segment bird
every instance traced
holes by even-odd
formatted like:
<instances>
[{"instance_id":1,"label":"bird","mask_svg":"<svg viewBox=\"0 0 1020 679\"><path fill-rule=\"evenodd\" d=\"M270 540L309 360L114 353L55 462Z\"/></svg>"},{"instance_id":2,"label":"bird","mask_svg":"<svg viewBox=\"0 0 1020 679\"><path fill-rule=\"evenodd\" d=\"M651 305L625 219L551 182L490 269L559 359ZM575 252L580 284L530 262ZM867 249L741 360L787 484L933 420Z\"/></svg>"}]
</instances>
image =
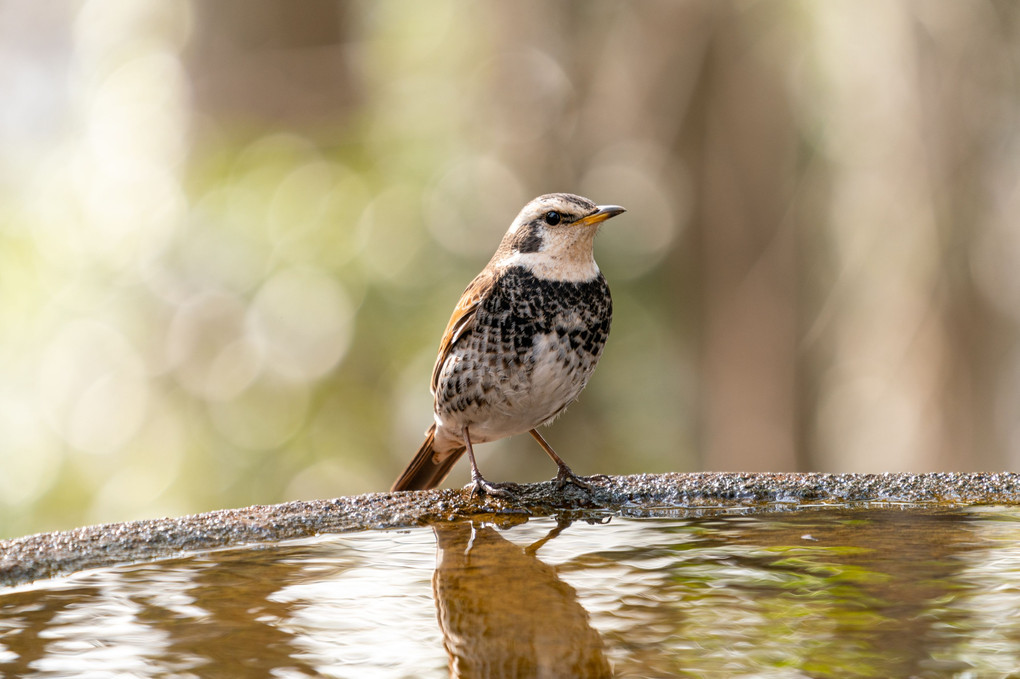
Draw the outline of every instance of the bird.
<instances>
[{"instance_id":1,"label":"bird","mask_svg":"<svg viewBox=\"0 0 1020 679\"><path fill-rule=\"evenodd\" d=\"M471 469L471 495L511 496L515 483L489 483L479 471L472 446L528 432L559 468L553 483L562 491L568 483L590 490L590 485L573 472L536 429L555 420L581 394L602 355L612 321L612 300L607 281L593 258L593 242L602 222L627 211L618 205L598 205L589 199L569 193L549 193L529 201L513 221L489 262L464 290L442 337L431 379L434 420L415 456L391 487L391 491L431 489L442 483L458 459L467 451Z\"/></svg>"}]
</instances>

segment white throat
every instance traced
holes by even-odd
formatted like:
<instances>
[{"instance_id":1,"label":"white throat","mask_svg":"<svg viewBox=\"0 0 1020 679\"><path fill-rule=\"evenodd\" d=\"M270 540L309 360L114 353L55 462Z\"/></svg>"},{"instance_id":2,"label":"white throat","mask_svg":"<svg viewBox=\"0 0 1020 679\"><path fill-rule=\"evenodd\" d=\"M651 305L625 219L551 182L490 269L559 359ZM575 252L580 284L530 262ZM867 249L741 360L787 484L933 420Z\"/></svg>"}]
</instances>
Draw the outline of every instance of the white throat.
<instances>
[{"instance_id":1,"label":"white throat","mask_svg":"<svg viewBox=\"0 0 1020 679\"><path fill-rule=\"evenodd\" d=\"M549 252L540 252L522 253L517 252L499 260L499 266L520 266L530 271L539 278L549 280L572 282L588 282L599 276L600 272L593 256L586 259L568 258L559 258Z\"/></svg>"}]
</instances>

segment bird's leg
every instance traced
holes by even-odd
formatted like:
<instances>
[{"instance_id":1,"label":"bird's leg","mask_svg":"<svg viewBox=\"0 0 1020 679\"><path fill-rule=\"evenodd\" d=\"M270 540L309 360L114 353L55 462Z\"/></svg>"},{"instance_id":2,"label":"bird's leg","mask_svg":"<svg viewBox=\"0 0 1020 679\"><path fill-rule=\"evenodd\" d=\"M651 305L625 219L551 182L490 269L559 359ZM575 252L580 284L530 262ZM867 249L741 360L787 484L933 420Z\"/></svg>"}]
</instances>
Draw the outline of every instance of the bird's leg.
<instances>
[{"instance_id":1,"label":"bird's leg","mask_svg":"<svg viewBox=\"0 0 1020 679\"><path fill-rule=\"evenodd\" d=\"M536 429L531 429L529 432L543 449L558 466L558 471L556 476L553 480L557 489L561 490L569 483L586 490L592 490L591 485L583 479L575 474L555 452Z\"/></svg>"},{"instance_id":2,"label":"bird's leg","mask_svg":"<svg viewBox=\"0 0 1020 679\"><path fill-rule=\"evenodd\" d=\"M476 494L481 495L489 494L495 497L508 498L513 497L511 490L520 487L516 484L510 483L500 483L494 484L489 482L483 478L477 466L467 425L463 430L463 439L469 459L471 467L471 482L469 485L471 489L471 498Z\"/></svg>"},{"instance_id":3,"label":"bird's leg","mask_svg":"<svg viewBox=\"0 0 1020 679\"><path fill-rule=\"evenodd\" d=\"M539 549L548 542L557 537L567 528L572 524L572 520L560 517L557 521L557 525L552 529L541 539L525 548L525 553L531 555L535 555Z\"/></svg>"}]
</instances>

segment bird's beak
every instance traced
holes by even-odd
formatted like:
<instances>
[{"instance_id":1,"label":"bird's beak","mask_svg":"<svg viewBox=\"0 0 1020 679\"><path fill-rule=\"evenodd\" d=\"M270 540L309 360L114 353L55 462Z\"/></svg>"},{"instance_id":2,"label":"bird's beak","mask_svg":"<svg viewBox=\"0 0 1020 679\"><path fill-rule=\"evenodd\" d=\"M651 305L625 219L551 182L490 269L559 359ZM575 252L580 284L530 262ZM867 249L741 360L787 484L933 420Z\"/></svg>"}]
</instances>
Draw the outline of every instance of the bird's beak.
<instances>
[{"instance_id":1,"label":"bird's beak","mask_svg":"<svg viewBox=\"0 0 1020 679\"><path fill-rule=\"evenodd\" d=\"M613 205L603 205L598 207L597 211L574 222L579 225L593 225L598 224L612 217L619 215L626 211L624 207Z\"/></svg>"}]
</instances>

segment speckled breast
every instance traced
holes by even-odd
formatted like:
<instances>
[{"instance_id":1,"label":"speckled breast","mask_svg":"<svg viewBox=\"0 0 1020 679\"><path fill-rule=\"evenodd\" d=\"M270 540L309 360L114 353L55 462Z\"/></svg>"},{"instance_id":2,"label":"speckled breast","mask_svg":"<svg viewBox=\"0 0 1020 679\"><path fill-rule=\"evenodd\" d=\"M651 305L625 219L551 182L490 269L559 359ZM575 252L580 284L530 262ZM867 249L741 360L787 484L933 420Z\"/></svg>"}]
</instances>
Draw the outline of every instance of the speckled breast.
<instances>
[{"instance_id":1,"label":"speckled breast","mask_svg":"<svg viewBox=\"0 0 1020 679\"><path fill-rule=\"evenodd\" d=\"M480 304L472 329L458 340L439 376L436 394L436 413L443 426L456 430L469 425L473 441L481 442L525 432L556 417L579 395L592 373L602 353L610 329L612 310L610 291L601 273L590 281L576 282L541 279L522 267L508 267L498 279L491 294Z\"/></svg>"}]
</instances>

